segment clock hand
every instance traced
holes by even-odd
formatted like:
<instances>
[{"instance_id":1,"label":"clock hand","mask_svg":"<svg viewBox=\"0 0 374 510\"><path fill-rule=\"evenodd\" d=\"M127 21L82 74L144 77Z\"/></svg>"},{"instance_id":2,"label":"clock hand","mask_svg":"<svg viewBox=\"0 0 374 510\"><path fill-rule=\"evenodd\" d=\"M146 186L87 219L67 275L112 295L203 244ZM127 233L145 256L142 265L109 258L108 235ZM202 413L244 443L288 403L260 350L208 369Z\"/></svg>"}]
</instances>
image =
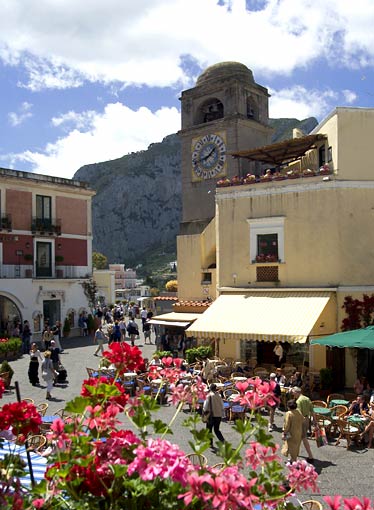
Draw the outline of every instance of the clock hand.
<instances>
[{"instance_id":1,"label":"clock hand","mask_svg":"<svg viewBox=\"0 0 374 510\"><path fill-rule=\"evenodd\" d=\"M212 149L207 155L200 159L200 161L203 161L209 158L215 151L215 147L212 148Z\"/></svg>"}]
</instances>

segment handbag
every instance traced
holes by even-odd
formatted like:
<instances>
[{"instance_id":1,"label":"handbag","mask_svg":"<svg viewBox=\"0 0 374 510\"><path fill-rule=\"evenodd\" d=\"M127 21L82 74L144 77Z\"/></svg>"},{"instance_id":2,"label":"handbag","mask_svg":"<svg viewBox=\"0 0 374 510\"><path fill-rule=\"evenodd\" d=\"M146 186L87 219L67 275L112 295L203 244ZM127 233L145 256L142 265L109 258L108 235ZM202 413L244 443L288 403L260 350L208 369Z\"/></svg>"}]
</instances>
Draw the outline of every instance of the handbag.
<instances>
[{"instance_id":1,"label":"handbag","mask_svg":"<svg viewBox=\"0 0 374 510\"><path fill-rule=\"evenodd\" d=\"M208 423L210 420L212 412L211 397L209 397L209 408L207 411L203 411L202 415L202 419L203 423Z\"/></svg>"},{"instance_id":2,"label":"handbag","mask_svg":"<svg viewBox=\"0 0 374 510\"><path fill-rule=\"evenodd\" d=\"M325 428L324 426L320 426L315 428L315 432L316 446L319 448L328 444Z\"/></svg>"}]
</instances>

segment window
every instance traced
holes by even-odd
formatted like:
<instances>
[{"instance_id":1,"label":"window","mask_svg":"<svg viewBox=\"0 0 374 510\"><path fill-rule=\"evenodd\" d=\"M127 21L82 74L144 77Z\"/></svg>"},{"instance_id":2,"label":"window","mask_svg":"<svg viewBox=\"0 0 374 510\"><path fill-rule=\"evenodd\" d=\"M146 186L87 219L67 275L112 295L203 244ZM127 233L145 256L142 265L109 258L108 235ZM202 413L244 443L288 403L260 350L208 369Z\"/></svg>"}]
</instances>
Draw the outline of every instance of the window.
<instances>
[{"instance_id":1,"label":"window","mask_svg":"<svg viewBox=\"0 0 374 510\"><path fill-rule=\"evenodd\" d=\"M268 217L264 218L248 219L250 230L250 243L249 250L251 263L262 262L284 262L284 225L285 217Z\"/></svg>"},{"instance_id":2,"label":"window","mask_svg":"<svg viewBox=\"0 0 374 510\"><path fill-rule=\"evenodd\" d=\"M36 195L36 215L37 221L42 227L46 228L50 227L52 222L51 207L51 197L48 196Z\"/></svg>"},{"instance_id":3,"label":"window","mask_svg":"<svg viewBox=\"0 0 374 510\"><path fill-rule=\"evenodd\" d=\"M206 272L207 273L202 273L202 279L201 283L204 284L211 284L212 282L212 273Z\"/></svg>"},{"instance_id":4,"label":"window","mask_svg":"<svg viewBox=\"0 0 374 510\"><path fill-rule=\"evenodd\" d=\"M257 252L256 261L278 261L278 234L274 233L269 234L257 234Z\"/></svg>"},{"instance_id":5,"label":"window","mask_svg":"<svg viewBox=\"0 0 374 510\"><path fill-rule=\"evenodd\" d=\"M332 160L332 148L330 145L328 148L328 162L330 163Z\"/></svg>"},{"instance_id":6,"label":"window","mask_svg":"<svg viewBox=\"0 0 374 510\"><path fill-rule=\"evenodd\" d=\"M319 149L319 165L320 167L324 165L326 162L326 152L325 145L322 145Z\"/></svg>"},{"instance_id":7,"label":"window","mask_svg":"<svg viewBox=\"0 0 374 510\"><path fill-rule=\"evenodd\" d=\"M52 244L49 242L36 242L36 277L52 277Z\"/></svg>"}]
</instances>

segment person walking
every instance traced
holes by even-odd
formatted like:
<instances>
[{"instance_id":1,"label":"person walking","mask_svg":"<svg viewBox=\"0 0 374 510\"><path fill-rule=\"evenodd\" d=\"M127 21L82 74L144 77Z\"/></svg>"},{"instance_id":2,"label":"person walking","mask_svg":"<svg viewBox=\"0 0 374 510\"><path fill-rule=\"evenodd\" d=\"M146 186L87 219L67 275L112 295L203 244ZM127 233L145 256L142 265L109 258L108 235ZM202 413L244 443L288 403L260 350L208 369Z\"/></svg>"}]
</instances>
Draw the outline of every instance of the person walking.
<instances>
[{"instance_id":1,"label":"person walking","mask_svg":"<svg viewBox=\"0 0 374 510\"><path fill-rule=\"evenodd\" d=\"M143 325L144 340L144 344L150 343L148 344L152 345L151 338L151 325L149 324L149 320L147 319Z\"/></svg>"},{"instance_id":2,"label":"person walking","mask_svg":"<svg viewBox=\"0 0 374 510\"><path fill-rule=\"evenodd\" d=\"M22 332L22 348L23 354L28 354L30 350L30 341L32 333L31 332L30 326L28 320L25 320L23 325Z\"/></svg>"},{"instance_id":3,"label":"person walking","mask_svg":"<svg viewBox=\"0 0 374 510\"><path fill-rule=\"evenodd\" d=\"M304 447L307 452L308 456L307 460L309 463L314 464L314 460L310 445L308 440L307 435L310 425L311 416L316 423L315 414L313 410L313 405L311 401L307 396L303 395L300 387L294 386L291 391L296 401L297 408L303 416L302 439Z\"/></svg>"},{"instance_id":4,"label":"person walking","mask_svg":"<svg viewBox=\"0 0 374 510\"><path fill-rule=\"evenodd\" d=\"M97 344L97 348L95 352L94 351L94 356L98 356L98 351L99 353L100 349L103 354L104 349L103 345L105 340L108 340L108 336L103 332L102 328L102 324L100 324L94 335L94 343Z\"/></svg>"},{"instance_id":5,"label":"person walking","mask_svg":"<svg viewBox=\"0 0 374 510\"><path fill-rule=\"evenodd\" d=\"M54 369L52 360L51 359L51 352L48 350L44 352L44 359L42 365L42 379L46 382L47 386L47 390L46 397L47 400L51 400L52 398L51 392L55 378L59 373Z\"/></svg>"},{"instance_id":6,"label":"person walking","mask_svg":"<svg viewBox=\"0 0 374 510\"><path fill-rule=\"evenodd\" d=\"M128 323L127 327L127 331L130 337L132 347L133 346L135 345L135 339L138 335L139 337L139 332L137 324L136 325L135 319L131 318Z\"/></svg>"},{"instance_id":7,"label":"person walking","mask_svg":"<svg viewBox=\"0 0 374 510\"><path fill-rule=\"evenodd\" d=\"M290 461L295 462L299 454L302 439L304 418L301 413L297 408L296 400L292 399L287 402L287 412L285 413L282 437L284 443L281 452L283 455L288 456Z\"/></svg>"},{"instance_id":8,"label":"person walking","mask_svg":"<svg viewBox=\"0 0 374 510\"><path fill-rule=\"evenodd\" d=\"M143 330L144 333L144 325L147 319L147 311L144 305L140 314L142 322Z\"/></svg>"},{"instance_id":9,"label":"person walking","mask_svg":"<svg viewBox=\"0 0 374 510\"><path fill-rule=\"evenodd\" d=\"M203 405L203 413L209 413L209 417L206 425L208 430L212 434L213 429L217 438L220 442L224 442L224 438L220 430L220 426L224 412L224 406L222 398L215 383L212 383L209 388L209 392L205 401ZM213 438L211 435L210 443L213 448Z\"/></svg>"},{"instance_id":10,"label":"person walking","mask_svg":"<svg viewBox=\"0 0 374 510\"><path fill-rule=\"evenodd\" d=\"M34 386L40 385L39 378L39 360L43 363L43 358L38 348L36 343L32 343L30 350L30 360L28 372L29 382Z\"/></svg>"},{"instance_id":11,"label":"person walking","mask_svg":"<svg viewBox=\"0 0 374 510\"><path fill-rule=\"evenodd\" d=\"M126 337L126 322L124 317L123 316L119 323L119 327L121 332L121 341L125 341Z\"/></svg>"},{"instance_id":12,"label":"person walking","mask_svg":"<svg viewBox=\"0 0 374 510\"><path fill-rule=\"evenodd\" d=\"M42 335L42 341L45 350L49 350L51 342L54 336L49 325L47 325Z\"/></svg>"}]
</instances>

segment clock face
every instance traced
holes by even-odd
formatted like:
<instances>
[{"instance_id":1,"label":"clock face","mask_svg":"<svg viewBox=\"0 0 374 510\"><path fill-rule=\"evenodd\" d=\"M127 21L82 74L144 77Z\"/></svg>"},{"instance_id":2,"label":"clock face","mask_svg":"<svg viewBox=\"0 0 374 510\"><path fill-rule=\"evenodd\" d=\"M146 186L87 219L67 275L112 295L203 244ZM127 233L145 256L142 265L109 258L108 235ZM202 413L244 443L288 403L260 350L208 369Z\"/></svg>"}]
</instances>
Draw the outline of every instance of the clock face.
<instances>
[{"instance_id":1,"label":"clock face","mask_svg":"<svg viewBox=\"0 0 374 510\"><path fill-rule=\"evenodd\" d=\"M226 152L225 133L222 132L218 133L208 134L192 140L192 176L194 181L209 179L224 176L226 169Z\"/></svg>"}]
</instances>

